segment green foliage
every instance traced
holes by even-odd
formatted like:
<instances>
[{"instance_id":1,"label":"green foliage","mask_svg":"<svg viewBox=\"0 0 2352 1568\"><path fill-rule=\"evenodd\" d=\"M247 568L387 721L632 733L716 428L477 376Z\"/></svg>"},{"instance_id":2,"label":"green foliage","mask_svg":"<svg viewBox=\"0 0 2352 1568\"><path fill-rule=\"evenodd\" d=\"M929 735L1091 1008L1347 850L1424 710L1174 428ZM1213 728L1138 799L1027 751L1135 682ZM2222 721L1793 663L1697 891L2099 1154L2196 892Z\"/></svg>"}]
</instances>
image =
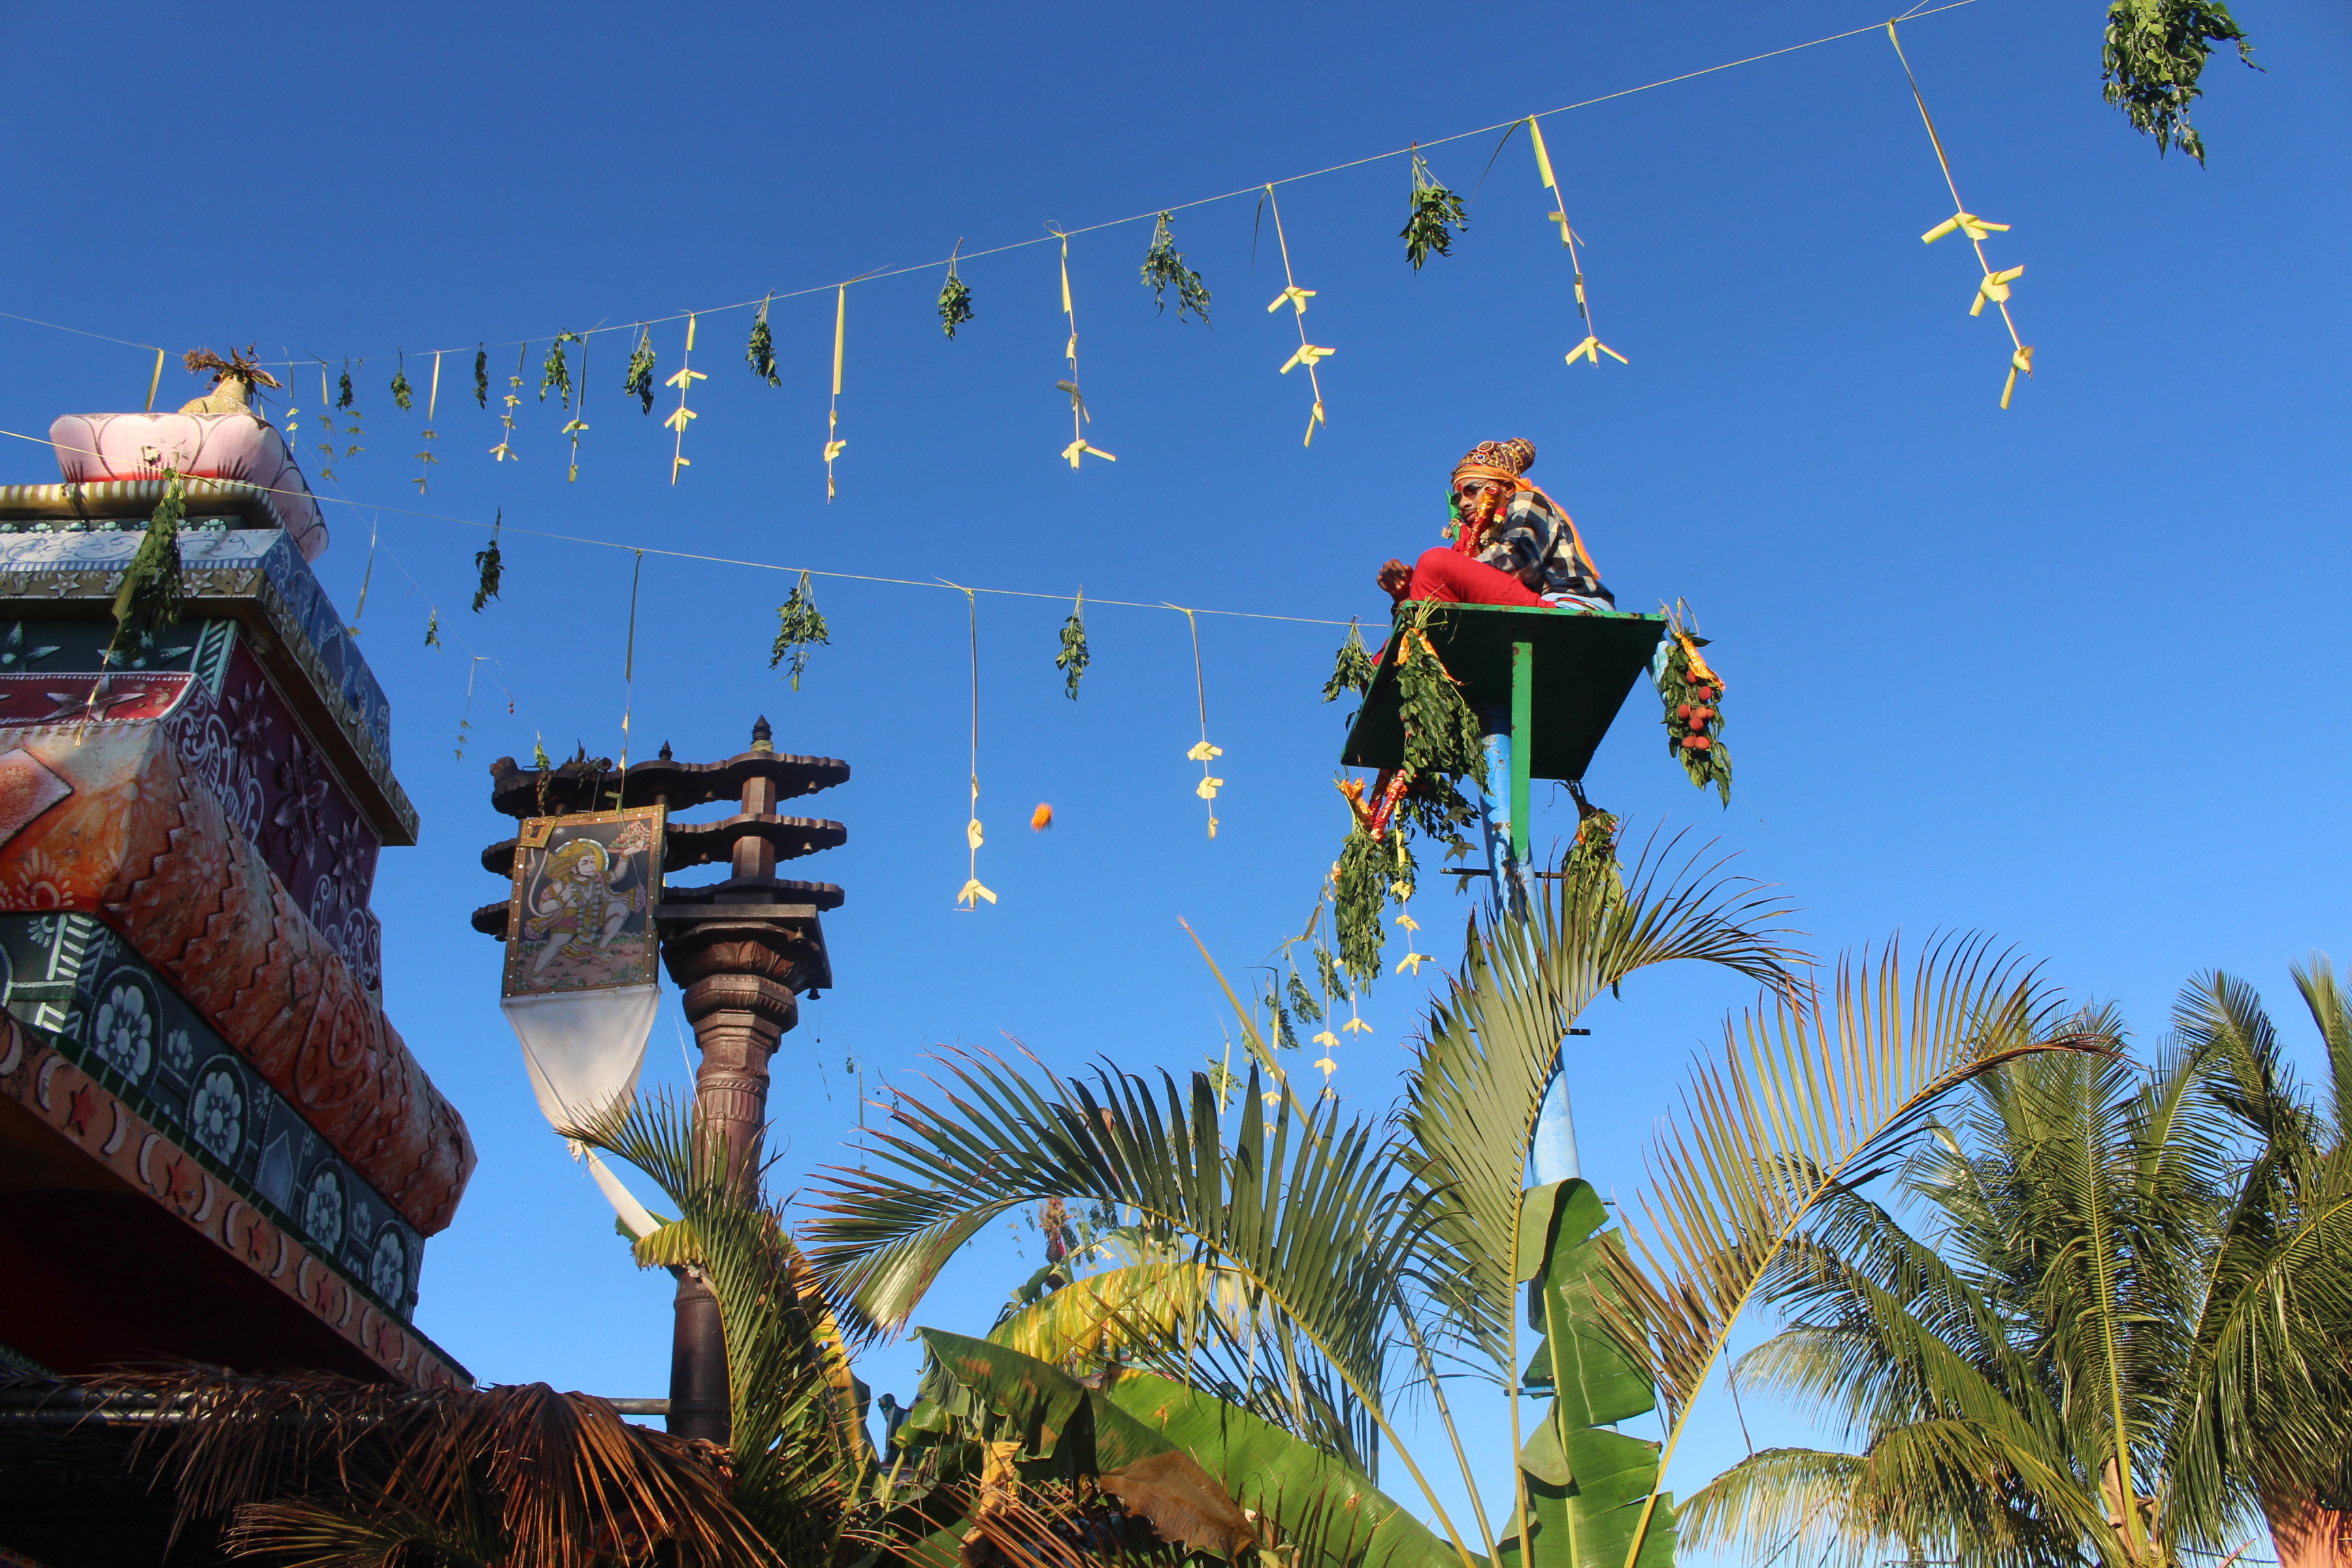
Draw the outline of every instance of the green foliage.
<instances>
[{"instance_id":1,"label":"green foliage","mask_svg":"<svg viewBox=\"0 0 2352 1568\"><path fill-rule=\"evenodd\" d=\"M1616 841L1621 824L1613 815L1597 809L1580 815L1578 829L1560 869L1570 881L1588 888L1605 907L1622 901L1624 896L1622 868L1616 855Z\"/></svg>"},{"instance_id":2,"label":"green foliage","mask_svg":"<svg viewBox=\"0 0 2352 1568\"><path fill-rule=\"evenodd\" d=\"M102 662L109 667L121 662L162 625L178 622L184 604L178 531L185 514L184 480L176 469L164 468L165 490L124 574L111 605L116 628Z\"/></svg>"},{"instance_id":3,"label":"green foliage","mask_svg":"<svg viewBox=\"0 0 2352 1568\"><path fill-rule=\"evenodd\" d=\"M1310 1025L1321 1023L1325 1016L1324 1011L1294 969L1288 976L1288 997L1291 1009Z\"/></svg>"},{"instance_id":4,"label":"green foliage","mask_svg":"<svg viewBox=\"0 0 2352 1568\"><path fill-rule=\"evenodd\" d=\"M974 313L971 302L972 293L961 278L955 262L951 258L938 301L938 312L942 321L945 333L951 341L956 337L959 328L973 319Z\"/></svg>"},{"instance_id":5,"label":"green foliage","mask_svg":"<svg viewBox=\"0 0 2352 1568\"><path fill-rule=\"evenodd\" d=\"M1208 323L1211 296L1199 272L1184 267L1184 255L1174 248L1169 212L1159 214L1152 240L1140 271L1142 282L1154 289L1156 311L1164 313L1166 289L1175 288L1179 299L1180 321L1189 310Z\"/></svg>"},{"instance_id":6,"label":"green foliage","mask_svg":"<svg viewBox=\"0 0 2352 1568\"><path fill-rule=\"evenodd\" d=\"M352 410L354 405L354 395L350 360L346 357L341 374L337 394L333 405L338 410Z\"/></svg>"},{"instance_id":7,"label":"green foliage","mask_svg":"<svg viewBox=\"0 0 2352 1568\"><path fill-rule=\"evenodd\" d=\"M1358 992L1380 975L1386 933L1382 920L1383 905L1392 900L1401 906L1411 897L1418 871L1405 834L1393 826L1378 839L1360 825L1342 844L1333 891L1333 907L1339 965L1352 980Z\"/></svg>"},{"instance_id":8,"label":"green foliage","mask_svg":"<svg viewBox=\"0 0 2352 1568\"><path fill-rule=\"evenodd\" d=\"M478 344L473 373L474 385L478 405L487 410L488 384L486 347Z\"/></svg>"},{"instance_id":9,"label":"green foliage","mask_svg":"<svg viewBox=\"0 0 2352 1568\"><path fill-rule=\"evenodd\" d=\"M1417 777L1438 775L1473 780L1483 789L1487 785L1486 760L1478 721L1430 642L1425 629L1438 608L1438 601L1415 601L1398 635L1403 639L1394 664L1404 733L1403 767Z\"/></svg>"},{"instance_id":10,"label":"green foliage","mask_svg":"<svg viewBox=\"0 0 2352 1568\"><path fill-rule=\"evenodd\" d=\"M427 647L438 647L442 646L438 631L437 605L430 609L424 642Z\"/></svg>"},{"instance_id":11,"label":"green foliage","mask_svg":"<svg viewBox=\"0 0 2352 1568\"><path fill-rule=\"evenodd\" d=\"M1399 236L1406 241L1408 259L1417 272L1432 254L1450 257L1454 228L1465 226L1468 222L1462 197L1434 180L1423 155L1415 149L1412 161L1412 187L1408 222Z\"/></svg>"},{"instance_id":12,"label":"green foliage","mask_svg":"<svg viewBox=\"0 0 2352 1568\"><path fill-rule=\"evenodd\" d=\"M1721 741L1723 681L1696 652L1710 641L1683 629L1679 610L1669 631L1667 656L1657 681L1670 752L1697 788L1715 784L1724 805L1727 806L1732 777L1732 761Z\"/></svg>"},{"instance_id":13,"label":"green foliage","mask_svg":"<svg viewBox=\"0 0 2352 1568\"><path fill-rule=\"evenodd\" d=\"M559 391L562 407L570 408L572 392L572 379L564 346L568 342L581 342L579 334L564 331L556 336L543 358L538 398L543 402L551 390Z\"/></svg>"},{"instance_id":14,"label":"green foliage","mask_svg":"<svg viewBox=\"0 0 2352 1568\"><path fill-rule=\"evenodd\" d=\"M1610 1429L1656 1407L1654 1386L1612 1328L1626 1319L1627 1302L1613 1276L1623 1267L1622 1238L1613 1231L1596 1235L1608 1222L1608 1210L1589 1183L1573 1179L1530 1190L1522 1196L1520 1266L1528 1269L1527 1323L1541 1336L1523 1375L1530 1391L1553 1394L1519 1457L1530 1503L1531 1568L1625 1564L1644 1501L1657 1475L1659 1445ZM1673 1504L1662 1497L1644 1532L1635 1568L1671 1568L1675 1548ZM1515 1540L1503 1543L1501 1562L1514 1564L1525 1557Z\"/></svg>"},{"instance_id":15,"label":"green foliage","mask_svg":"<svg viewBox=\"0 0 2352 1568\"><path fill-rule=\"evenodd\" d=\"M776 368L772 338L769 323L769 308L772 297L762 302L756 315L744 356L752 374L765 380L771 387L781 387L781 378Z\"/></svg>"},{"instance_id":16,"label":"green foliage","mask_svg":"<svg viewBox=\"0 0 2352 1568\"><path fill-rule=\"evenodd\" d=\"M477 552L474 559L478 571L478 585L472 600L472 610L478 615L488 602L499 597L502 574L502 559L499 536L502 524L502 507L495 514L492 538L483 551Z\"/></svg>"},{"instance_id":17,"label":"green foliage","mask_svg":"<svg viewBox=\"0 0 2352 1568\"><path fill-rule=\"evenodd\" d=\"M1362 641L1360 626L1351 616L1347 638L1338 652L1333 671L1322 689L1322 700L1327 703L1335 700L1344 692L1352 690L1360 694L1369 692L1378 668Z\"/></svg>"},{"instance_id":18,"label":"green foliage","mask_svg":"<svg viewBox=\"0 0 2352 1568\"><path fill-rule=\"evenodd\" d=\"M390 391L396 407L403 412L410 411L413 407L413 390L404 371L404 352L400 355L394 377L390 384Z\"/></svg>"},{"instance_id":19,"label":"green foliage","mask_svg":"<svg viewBox=\"0 0 2352 1568\"><path fill-rule=\"evenodd\" d=\"M778 628L772 648L770 668L774 668L789 657L791 661L788 676L793 690L798 690L814 647L830 645L826 620L814 605L810 573L803 571L785 603L778 607Z\"/></svg>"},{"instance_id":20,"label":"green foliage","mask_svg":"<svg viewBox=\"0 0 2352 1568\"><path fill-rule=\"evenodd\" d=\"M2102 60L2105 100L2122 109L2136 131L2156 137L2161 157L2174 142L2202 165L2206 155L2201 137L2189 122L2190 107L2203 93L2199 82L2215 43L2234 44L2241 61L2256 70L2252 46L2222 0L2112 0L2108 10Z\"/></svg>"},{"instance_id":21,"label":"green foliage","mask_svg":"<svg viewBox=\"0 0 2352 1568\"><path fill-rule=\"evenodd\" d=\"M636 396L640 401L643 413L649 415L654 397L656 361L656 353L651 344L649 329L641 329L640 337L633 347L626 369L624 390L625 396Z\"/></svg>"},{"instance_id":22,"label":"green foliage","mask_svg":"<svg viewBox=\"0 0 2352 1568\"><path fill-rule=\"evenodd\" d=\"M1055 658L1055 667L1066 673L1066 694L1070 700L1077 700L1081 679L1091 660L1083 616L1083 595L1081 591L1073 611L1060 628L1060 647Z\"/></svg>"}]
</instances>

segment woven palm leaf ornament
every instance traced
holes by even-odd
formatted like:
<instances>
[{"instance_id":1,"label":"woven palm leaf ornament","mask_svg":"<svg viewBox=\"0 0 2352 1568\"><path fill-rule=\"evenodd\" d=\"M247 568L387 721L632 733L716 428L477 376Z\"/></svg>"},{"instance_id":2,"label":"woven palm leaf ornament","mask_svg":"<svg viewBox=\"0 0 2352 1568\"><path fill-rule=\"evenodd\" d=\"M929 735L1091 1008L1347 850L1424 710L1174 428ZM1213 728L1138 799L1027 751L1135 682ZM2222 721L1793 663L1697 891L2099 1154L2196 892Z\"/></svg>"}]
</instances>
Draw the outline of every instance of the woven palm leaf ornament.
<instances>
[{"instance_id":1,"label":"woven palm leaf ornament","mask_svg":"<svg viewBox=\"0 0 2352 1568\"><path fill-rule=\"evenodd\" d=\"M675 433L673 463L670 472L670 483L675 486L679 469L691 464L691 459L685 458L682 449L683 437L689 423L698 416L686 405L692 382L708 378L706 374L690 370L690 356L695 345L697 317L689 312L681 367L664 384L678 390L678 405L663 422Z\"/></svg>"},{"instance_id":2,"label":"woven palm leaf ornament","mask_svg":"<svg viewBox=\"0 0 2352 1568\"><path fill-rule=\"evenodd\" d=\"M1286 288L1265 309L1270 315L1286 304L1293 309L1300 346L1279 368L1278 374L1287 374L1293 368L1305 368L1312 393L1312 404L1302 446L1310 447L1317 426L1328 424L1319 382L1318 363L1335 353L1336 348L1311 344L1303 324L1308 301L1318 291L1300 288L1297 283L1286 242L1286 236L1273 184L1264 186L1262 203L1273 216L1286 277Z\"/></svg>"},{"instance_id":3,"label":"woven palm leaf ornament","mask_svg":"<svg viewBox=\"0 0 2352 1568\"><path fill-rule=\"evenodd\" d=\"M966 835L968 848L968 878L955 900L959 910L975 913L981 900L994 906L999 896L982 883L977 875L977 853L984 842L984 831L977 805L980 788L978 767L980 699L976 605L975 591L950 584L966 594L970 633L971 673L971 707L969 804Z\"/></svg>"},{"instance_id":4,"label":"woven palm leaf ornament","mask_svg":"<svg viewBox=\"0 0 2352 1568\"><path fill-rule=\"evenodd\" d=\"M1068 331L1066 350L1068 377L1056 383L1056 389L1068 395L1073 417L1073 440L1060 454L1074 471L1079 469L1084 457L1091 455L1116 463L1116 456L1091 445L1084 429L1091 421L1079 384L1077 352L1078 338L1068 268L1068 235L1061 231L1048 228L1060 242L1060 299Z\"/></svg>"},{"instance_id":5,"label":"woven palm leaf ornament","mask_svg":"<svg viewBox=\"0 0 2352 1568\"><path fill-rule=\"evenodd\" d=\"M1954 213L1920 236L1929 245L1956 233L1969 239L1979 265L1980 278L1968 311L1971 317L1980 316L1987 303L1994 305L2013 342L1999 406L2004 411L2010 407L2020 373L2032 376L2033 347L2023 342L2010 308L2012 287L2026 268L2021 265L1996 270L1986 254L1985 244L1993 233L2007 233L2011 225L1988 221L1969 211L1958 194L1947 153L1896 34L1895 21L1885 23L1887 35L1903 68L1952 200Z\"/></svg>"},{"instance_id":6,"label":"woven palm leaf ornament","mask_svg":"<svg viewBox=\"0 0 2352 1568\"><path fill-rule=\"evenodd\" d=\"M1626 357L1599 340L1591 311L1580 258L1581 237L1572 226L1565 211L1564 199L1537 116L1526 119L1541 183L1554 198L1555 209L1547 218L1558 224L1561 243L1570 255L1575 300L1586 336L1566 356L1569 365L1586 359L1598 369L1601 353L1628 365Z\"/></svg>"},{"instance_id":7,"label":"woven palm leaf ornament","mask_svg":"<svg viewBox=\"0 0 2352 1568\"><path fill-rule=\"evenodd\" d=\"M421 497L427 495L429 468L438 465L438 458L434 454L430 444L439 439L433 426L437 407L437 395L440 377L442 355L439 351L435 351L428 391L428 407L425 426L420 434L420 440L426 445L415 456L420 466L418 474L414 481Z\"/></svg>"},{"instance_id":8,"label":"woven palm leaf ornament","mask_svg":"<svg viewBox=\"0 0 2352 1568\"><path fill-rule=\"evenodd\" d=\"M1214 840L1219 826L1214 803L1226 780L1213 774L1213 764L1223 754L1223 749L1209 742L1205 709L1205 682L1199 641L1196 611L1170 604L1169 608L1180 610L1187 618L1195 666L1200 739L1185 754L1188 760L1201 763L1202 777L1194 793L1208 805L1207 837Z\"/></svg>"},{"instance_id":9,"label":"woven palm leaf ornament","mask_svg":"<svg viewBox=\"0 0 2352 1568\"><path fill-rule=\"evenodd\" d=\"M826 477L826 499L829 504L835 497L836 492L834 465L845 447L845 441L838 436L838 405L842 389L845 329L845 284L836 287L836 311L834 339L826 441L822 451Z\"/></svg>"},{"instance_id":10,"label":"woven palm leaf ornament","mask_svg":"<svg viewBox=\"0 0 2352 1568\"><path fill-rule=\"evenodd\" d=\"M501 415L502 434L500 441L489 451L495 461L520 460L510 445L514 428L514 411L520 402L520 390L523 384L522 373L529 353L528 342L520 346L516 370L509 377L509 390L502 397L503 411ZM478 363L478 379L482 372Z\"/></svg>"}]
</instances>

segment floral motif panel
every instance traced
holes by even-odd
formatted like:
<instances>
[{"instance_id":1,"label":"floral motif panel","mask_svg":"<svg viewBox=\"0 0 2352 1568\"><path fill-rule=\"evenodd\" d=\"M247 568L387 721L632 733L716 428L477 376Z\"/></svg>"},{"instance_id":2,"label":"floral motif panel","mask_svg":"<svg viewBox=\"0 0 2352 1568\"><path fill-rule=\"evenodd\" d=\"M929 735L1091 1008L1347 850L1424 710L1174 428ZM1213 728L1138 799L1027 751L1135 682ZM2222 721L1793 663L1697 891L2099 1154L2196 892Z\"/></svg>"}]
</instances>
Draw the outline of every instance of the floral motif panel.
<instances>
[{"instance_id":1,"label":"floral motif panel","mask_svg":"<svg viewBox=\"0 0 2352 1568\"><path fill-rule=\"evenodd\" d=\"M115 933L87 914L0 914L0 993L9 1012L38 1031L79 1067L129 1100L152 1123L202 1156L213 1173L366 1289L383 1309L405 1323L414 1317L424 1237L152 967Z\"/></svg>"}]
</instances>

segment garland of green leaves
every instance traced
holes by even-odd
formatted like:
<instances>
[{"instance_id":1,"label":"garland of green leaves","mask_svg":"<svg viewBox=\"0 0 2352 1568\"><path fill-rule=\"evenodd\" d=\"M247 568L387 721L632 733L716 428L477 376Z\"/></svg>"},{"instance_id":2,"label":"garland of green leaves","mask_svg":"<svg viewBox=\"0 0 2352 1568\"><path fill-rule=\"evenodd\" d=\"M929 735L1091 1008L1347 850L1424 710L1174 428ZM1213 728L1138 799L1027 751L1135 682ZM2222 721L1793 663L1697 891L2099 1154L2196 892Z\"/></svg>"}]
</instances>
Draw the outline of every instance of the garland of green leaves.
<instances>
[{"instance_id":1,"label":"garland of green leaves","mask_svg":"<svg viewBox=\"0 0 2352 1568\"><path fill-rule=\"evenodd\" d=\"M745 356L751 374L765 380L771 387L781 387L781 377L776 367L772 338L769 323L769 310L772 300L771 296L762 301L755 317Z\"/></svg>"},{"instance_id":2,"label":"garland of green leaves","mask_svg":"<svg viewBox=\"0 0 2352 1568\"><path fill-rule=\"evenodd\" d=\"M2160 157L2175 143L2202 166L2206 151L2200 136L2189 121L2190 106L2202 95L2200 79L2215 43L2233 44L2242 63L2256 70L2252 46L2222 0L2113 0L2108 9L2103 52L2104 98L2122 110L2135 129L2158 140Z\"/></svg>"},{"instance_id":3,"label":"garland of green leaves","mask_svg":"<svg viewBox=\"0 0 2352 1568\"><path fill-rule=\"evenodd\" d=\"M1602 910L1619 908L1626 901L1622 869L1615 849L1621 824L1614 815L1595 807L1583 812L1561 869L1570 886L1571 897L1589 900Z\"/></svg>"},{"instance_id":4,"label":"garland of green leaves","mask_svg":"<svg viewBox=\"0 0 2352 1568\"><path fill-rule=\"evenodd\" d=\"M649 328L641 326L639 338L633 347L625 373L624 395L639 398L643 413L649 416L654 398L656 356L651 344Z\"/></svg>"},{"instance_id":5,"label":"garland of green leaves","mask_svg":"<svg viewBox=\"0 0 2352 1568\"><path fill-rule=\"evenodd\" d=\"M184 603L178 531L185 514L184 480L176 468L165 468L166 491L153 513L111 603L116 629L102 663L109 668L121 662L163 624L178 622Z\"/></svg>"},{"instance_id":6,"label":"garland of green leaves","mask_svg":"<svg viewBox=\"0 0 2352 1568\"><path fill-rule=\"evenodd\" d=\"M955 338L959 328L974 318L971 302L971 291L960 277L955 252L951 252L945 280L938 300L938 311L942 321L945 335L951 341ZM961 239L955 250L960 253Z\"/></svg>"},{"instance_id":7,"label":"garland of green leaves","mask_svg":"<svg viewBox=\"0 0 2352 1568\"><path fill-rule=\"evenodd\" d=\"M478 405L487 410L488 403L488 379L487 374L487 357L486 347L478 342L478 351L474 365L474 384Z\"/></svg>"},{"instance_id":8,"label":"garland of green leaves","mask_svg":"<svg viewBox=\"0 0 2352 1568\"><path fill-rule=\"evenodd\" d=\"M1056 668L1065 672L1066 695L1070 700L1076 700L1082 678L1090 661L1090 655L1083 616L1083 592L1081 588L1070 615L1060 628L1060 647L1055 660Z\"/></svg>"},{"instance_id":9,"label":"garland of green leaves","mask_svg":"<svg viewBox=\"0 0 2352 1568\"><path fill-rule=\"evenodd\" d=\"M1186 268L1184 255L1174 247L1168 211L1160 213L1152 239L1140 270L1142 282L1153 289L1157 313L1164 313L1166 290L1172 287L1177 293L1181 321L1189 310L1207 325L1212 297L1198 271Z\"/></svg>"},{"instance_id":10,"label":"garland of green leaves","mask_svg":"<svg viewBox=\"0 0 2352 1568\"><path fill-rule=\"evenodd\" d=\"M1417 146L1412 153L1411 169L1412 184L1408 221L1399 236L1406 241L1408 259L1414 270L1419 271L1430 255L1450 256L1454 228L1465 227L1468 222L1462 197L1435 180Z\"/></svg>"},{"instance_id":11,"label":"garland of green leaves","mask_svg":"<svg viewBox=\"0 0 2352 1568\"><path fill-rule=\"evenodd\" d=\"M1724 683L1697 651L1709 641L1685 628L1678 608L1668 629L1668 649L1658 683L1671 756L1676 757L1695 785L1703 789L1713 784L1727 807L1732 777L1732 761L1719 736L1723 721L1720 705Z\"/></svg>"},{"instance_id":12,"label":"garland of green leaves","mask_svg":"<svg viewBox=\"0 0 2352 1568\"><path fill-rule=\"evenodd\" d=\"M772 647L770 667L774 669L789 657L788 679L793 690L798 690L814 646L829 646L827 621L814 605L810 573L803 571L785 603L778 607L778 629Z\"/></svg>"},{"instance_id":13,"label":"garland of green leaves","mask_svg":"<svg viewBox=\"0 0 2352 1568\"><path fill-rule=\"evenodd\" d=\"M1385 937L1382 910L1391 901L1401 908L1412 898L1418 874L1410 842L1415 832L1446 843L1448 858L1469 851L1464 831L1475 818L1475 810L1459 789L1465 779L1487 787L1486 759L1478 721L1435 650L1426 629L1442 607L1434 601L1412 601L1401 611L1391 636L1397 650L1394 667L1404 739L1402 768L1382 776L1370 800L1349 792L1356 818L1333 873L1333 907L1340 967L1361 987L1378 975ZM1327 702L1347 690L1369 691L1376 668L1363 648L1359 630L1352 623L1324 692Z\"/></svg>"},{"instance_id":14,"label":"garland of green leaves","mask_svg":"<svg viewBox=\"0 0 2352 1568\"><path fill-rule=\"evenodd\" d=\"M478 578L471 606L474 613L480 613L488 602L499 597L502 575L502 557L499 542L499 532L502 526L502 507L495 513L492 537L484 550L475 554ZM437 627L437 610L434 623Z\"/></svg>"}]
</instances>

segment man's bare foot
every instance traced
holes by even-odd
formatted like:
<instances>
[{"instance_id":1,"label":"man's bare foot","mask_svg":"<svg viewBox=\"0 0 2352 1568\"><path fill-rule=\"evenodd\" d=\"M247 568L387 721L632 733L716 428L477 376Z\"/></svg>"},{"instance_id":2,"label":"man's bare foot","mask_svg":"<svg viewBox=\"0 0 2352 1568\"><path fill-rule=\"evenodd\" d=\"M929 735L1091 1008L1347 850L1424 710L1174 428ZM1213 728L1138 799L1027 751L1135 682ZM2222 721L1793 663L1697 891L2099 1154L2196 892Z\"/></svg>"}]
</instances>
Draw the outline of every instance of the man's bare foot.
<instances>
[{"instance_id":1,"label":"man's bare foot","mask_svg":"<svg viewBox=\"0 0 2352 1568\"><path fill-rule=\"evenodd\" d=\"M1391 558L1381 567L1376 577L1376 584L1394 600L1402 600L1408 591L1411 579L1411 569L1400 560Z\"/></svg>"}]
</instances>

